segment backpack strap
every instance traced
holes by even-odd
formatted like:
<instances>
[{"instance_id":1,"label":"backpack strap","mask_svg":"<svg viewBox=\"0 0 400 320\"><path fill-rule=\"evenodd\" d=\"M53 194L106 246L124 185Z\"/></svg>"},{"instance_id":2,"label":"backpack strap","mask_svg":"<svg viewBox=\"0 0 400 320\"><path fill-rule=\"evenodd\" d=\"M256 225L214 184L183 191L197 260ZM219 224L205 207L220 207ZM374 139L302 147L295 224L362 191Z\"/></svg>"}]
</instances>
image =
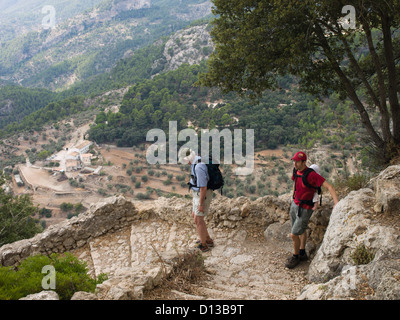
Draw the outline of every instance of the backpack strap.
<instances>
[{"instance_id":1,"label":"backpack strap","mask_svg":"<svg viewBox=\"0 0 400 320\"><path fill-rule=\"evenodd\" d=\"M193 185L190 181L186 184L188 184L188 190L190 191L192 187L197 187L197 179L195 169L196 164L192 164L191 166L191 170L193 170L193 174L192 175L192 171L190 175L193 180L194 184Z\"/></svg>"},{"instance_id":2,"label":"backpack strap","mask_svg":"<svg viewBox=\"0 0 400 320\"><path fill-rule=\"evenodd\" d=\"M195 168L197 164L197 163L201 162L201 159L199 158L196 163L192 164L191 168L193 168L190 170L193 170L193 175L191 171L191 176L193 180L194 184L191 184L189 180L188 184L187 182L188 186L189 192L191 188L196 187L197 187L197 178Z\"/></svg>"},{"instance_id":3,"label":"backpack strap","mask_svg":"<svg viewBox=\"0 0 400 320\"><path fill-rule=\"evenodd\" d=\"M302 181L305 186L309 188L317 189L319 187L315 187L310 184L307 179L309 174L314 171L312 168L307 168L301 177L302 177Z\"/></svg>"},{"instance_id":4,"label":"backpack strap","mask_svg":"<svg viewBox=\"0 0 400 320\"><path fill-rule=\"evenodd\" d=\"M296 178L300 176L297 175L297 170L298 169L294 168L293 169L292 177L294 181L294 188L293 195L293 199L295 198L296 186Z\"/></svg>"},{"instance_id":5,"label":"backpack strap","mask_svg":"<svg viewBox=\"0 0 400 320\"><path fill-rule=\"evenodd\" d=\"M311 168L307 168L302 175L298 175L297 173L297 169L293 167L294 187L293 199L295 198L296 186L296 179L300 177L301 177L303 183L306 187L318 190L318 194L321 194L321 188L319 187L315 187L308 183L307 179L310 172L315 171ZM305 204L313 207L314 203L311 198L311 200L304 200L300 199L296 199L300 202L299 204L298 215L300 218L301 214L301 204ZM320 200L321 206L322 204L322 195Z\"/></svg>"}]
</instances>

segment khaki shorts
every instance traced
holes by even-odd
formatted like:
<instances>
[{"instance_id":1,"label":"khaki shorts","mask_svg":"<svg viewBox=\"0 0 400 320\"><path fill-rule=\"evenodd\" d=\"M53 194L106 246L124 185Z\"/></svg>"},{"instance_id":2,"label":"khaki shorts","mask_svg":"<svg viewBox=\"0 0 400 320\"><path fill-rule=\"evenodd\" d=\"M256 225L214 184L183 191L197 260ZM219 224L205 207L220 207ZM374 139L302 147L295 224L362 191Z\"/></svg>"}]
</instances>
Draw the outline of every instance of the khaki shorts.
<instances>
[{"instance_id":1,"label":"khaki shorts","mask_svg":"<svg viewBox=\"0 0 400 320\"><path fill-rule=\"evenodd\" d=\"M208 188L206 195L206 197L203 204L204 212L199 212L200 192L201 191L196 191L192 190L193 200L193 206L192 211L194 212L195 216L206 216L208 213L213 194L213 190L209 189Z\"/></svg>"},{"instance_id":2,"label":"khaki shorts","mask_svg":"<svg viewBox=\"0 0 400 320\"><path fill-rule=\"evenodd\" d=\"M307 209L301 208L301 213L299 218L298 213L299 207L292 201L290 209L290 215L292 227L291 233L295 235L302 235L306 230L308 225L309 219L310 219L313 212L313 210L311 209Z\"/></svg>"}]
</instances>

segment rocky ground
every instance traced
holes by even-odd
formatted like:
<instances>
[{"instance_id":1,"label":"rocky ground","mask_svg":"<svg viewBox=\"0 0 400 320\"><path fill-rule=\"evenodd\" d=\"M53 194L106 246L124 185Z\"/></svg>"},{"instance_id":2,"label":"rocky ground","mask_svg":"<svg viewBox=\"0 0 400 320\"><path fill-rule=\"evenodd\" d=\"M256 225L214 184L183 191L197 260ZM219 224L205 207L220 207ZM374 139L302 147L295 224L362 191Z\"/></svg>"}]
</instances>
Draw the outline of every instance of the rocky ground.
<instances>
[{"instance_id":1,"label":"rocky ground","mask_svg":"<svg viewBox=\"0 0 400 320\"><path fill-rule=\"evenodd\" d=\"M295 299L307 282L305 277L307 272L309 263L305 262L293 271L284 267L284 261L290 253L291 245L289 241L268 241L264 238L263 230L251 230L237 229L233 230L217 228L211 231L215 242L215 248L203 254L205 270L193 281L184 285L173 285L176 279L164 280L157 286L144 294L144 299L221 299L225 300L246 299L275 299L280 300ZM125 228L118 232L100 237L74 253L81 259L87 262L92 274L107 273L112 277L124 270L136 269L136 274L145 273L158 267L163 267L163 261L169 257L183 252L194 246L197 239L196 233L193 226L170 223L159 219L136 222L129 228ZM164 281L169 285L163 285Z\"/></svg>"}]
</instances>

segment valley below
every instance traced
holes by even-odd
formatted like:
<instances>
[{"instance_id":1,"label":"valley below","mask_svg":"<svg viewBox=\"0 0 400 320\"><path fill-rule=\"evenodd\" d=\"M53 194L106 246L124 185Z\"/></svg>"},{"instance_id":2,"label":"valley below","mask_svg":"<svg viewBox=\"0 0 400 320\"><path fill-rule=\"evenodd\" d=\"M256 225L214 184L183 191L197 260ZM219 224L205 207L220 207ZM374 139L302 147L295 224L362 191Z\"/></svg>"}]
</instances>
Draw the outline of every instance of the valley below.
<instances>
[{"instance_id":1,"label":"valley below","mask_svg":"<svg viewBox=\"0 0 400 320\"><path fill-rule=\"evenodd\" d=\"M189 166L181 164L161 164L150 165L146 159L146 153L150 143L131 148L105 144L97 144L84 139L92 121L83 123L79 126L73 126L77 119L69 119L61 123L58 131L51 126L39 133L35 133L26 141L22 135L7 139L3 144L3 149L8 145L14 145L13 154L25 158L26 163L18 163L8 169L12 171L9 186L15 195L29 194L34 204L41 208L51 209L51 215L34 217L45 221L44 226L50 226L85 211L91 204L99 202L110 196L121 195L131 200L152 201L161 196L170 197L191 198L187 183L189 179ZM290 159L297 149L282 146L276 149L254 151L254 171L249 175L235 175L235 165L221 163L225 181L223 195L231 198L243 195L253 199L267 195L277 196L290 193L292 186L291 177L293 165ZM50 136L57 136L65 134L65 143L60 151L56 152L45 159L31 163L26 154L26 150L39 149L42 144L48 142ZM74 150L82 144L90 144L90 154L92 159L86 164L79 160L67 159L74 156ZM332 153L328 159L325 148L309 150L311 161L321 165L331 161ZM355 170L357 164L349 159L349 170ZM335 170L332 170L331 175L325 178L335 179ZM72 166L66 166L66 161L72 162ZM65 209L65 204L70 204L69 209ZM73 166L73 161L80 164ZM17 183L21 178L24 183ZM4 158L8 153L3 153ZM75 209L78 204L80 209Z\"/></svg>"}]
</instances>

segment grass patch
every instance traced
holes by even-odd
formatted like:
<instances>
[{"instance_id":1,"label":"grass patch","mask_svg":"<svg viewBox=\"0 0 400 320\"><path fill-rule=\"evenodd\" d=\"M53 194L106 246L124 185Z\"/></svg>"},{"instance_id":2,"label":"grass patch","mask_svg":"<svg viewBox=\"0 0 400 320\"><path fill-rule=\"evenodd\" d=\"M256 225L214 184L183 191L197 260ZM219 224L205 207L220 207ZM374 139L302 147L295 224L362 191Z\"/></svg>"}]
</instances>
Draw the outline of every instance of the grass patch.
<instances>
[{"instance_id":1,"label":"grass patch","mask_svg":"<svg viewBox=\"0 0 400 320\"><path fill-rule=\"evenodd\" d=\"M171 299L171 289L189 294L196 294L193 291L193 284L197 284L205 278L206 272L204 264L204 258L201 253L202 252L196 250L192 252L188 252L178 258L179 260L171 274L165 279L161 285L144 293L144 300L166 300Z\"/></svg>"}]
</instances>

